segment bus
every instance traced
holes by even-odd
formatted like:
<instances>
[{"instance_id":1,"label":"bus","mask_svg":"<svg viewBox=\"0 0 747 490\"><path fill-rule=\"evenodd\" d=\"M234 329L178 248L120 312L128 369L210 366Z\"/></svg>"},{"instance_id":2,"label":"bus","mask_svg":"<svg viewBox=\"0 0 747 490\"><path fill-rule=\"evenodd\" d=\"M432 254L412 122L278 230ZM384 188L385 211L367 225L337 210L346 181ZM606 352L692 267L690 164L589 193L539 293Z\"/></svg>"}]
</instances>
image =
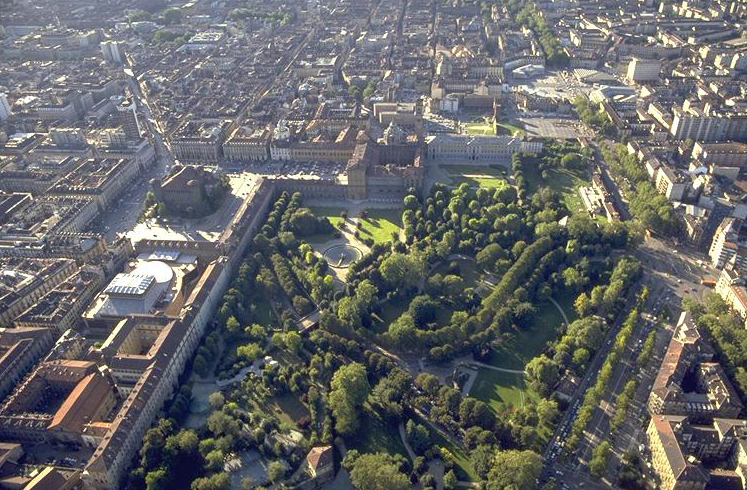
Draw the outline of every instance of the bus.
<instances>
[{"instance_id":1,"label":"bus","mask_svg":"<svg viewBox=\"0 0 747 490\"><path fill-rule=\"evenodd\" d=\"M711 279L702 279L700 282L701 284L706 286L709 287L713 287L716 285L716 281Z\"/></svg>"}]
</instances>

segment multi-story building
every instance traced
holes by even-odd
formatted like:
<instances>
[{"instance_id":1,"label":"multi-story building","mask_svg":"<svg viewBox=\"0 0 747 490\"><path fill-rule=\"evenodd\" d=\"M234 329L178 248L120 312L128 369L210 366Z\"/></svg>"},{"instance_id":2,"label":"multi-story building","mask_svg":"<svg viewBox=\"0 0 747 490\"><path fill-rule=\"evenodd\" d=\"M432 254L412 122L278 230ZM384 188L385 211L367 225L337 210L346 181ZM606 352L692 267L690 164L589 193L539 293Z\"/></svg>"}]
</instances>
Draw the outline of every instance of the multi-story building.
<instances>
[{"instance_id":1,"label":"multi-story building","mask_svg":"<svg viewBox=\"0 0 747 490\"><path fill-rule=\"evenodd\" d=\"M77 267L73 259L33 259L8 257L0 259L0 267L4 273L0 277L0 326L9 326L15 318L38 301L43 296L75 273Z\"/></svg>"},{"instance_id":2,"label":"multi-story building","mask_svg":"<svg viewBox=\"0 0 747 490\"><path fill-rule=\"evenodd\" d=\"M11 107L8 101L7 95L4 93L0 93L0 122L4 121L8 119L12 113Z\"/></svg>"},{"instance_id":3,"label":"multi-story building","mask_svg":"<svg viewBox=\"0 0 747 490\"><path fill-rule=\"evenodd\" d=\"M459 134L439 134L426 137L426 153L428 160L442 160L463 161L467 163L482 162L486 163L506 161L514 154L522 151L522 143L520 139L509 136L482 136Z\"/></svg>"},{"instance_id":4,"label":"multi-story building","mask_svg":"<svg viewBox=\"0 0 747 490\"><path fill-rule=\"evenodd\" d=\"M692 155L693 159L708 165L725 166L727 167L734 166L742 167L747 166L747 143L735 142L711 143L697 141L693 146Z\"/></svg>"},{"instance_id":5,"label":"multi-story building","mask_svg":"<svg viewBox=\"0 0 747 490\"><path fill-rule=\"evenodd\" d=\"M222 144L225 137L225 133L231 121L207 120L190 120L179 127L171 138L171 146L176 159L186 162L216 162L222 155Z\"/></svg>"},{"instance_id":6,"label":"multi-story building","mask_svg":"<svg viewBox=\"0 0 747 490\"><path fill-rule=\"evenodd\" d=\"M48 353L54 342L54 337L50 329L42 328L22 328L0 328L0 398L4 398L21 380L25 375L40 358Z\"/></svg>"},{"instance_id":7,"label":"multi-story building","mask_svg":"<svg viewBox=\"0 0 747 490\"><path fill-rule=\"evenodd\" d=\"M743 273L747 271L747 231L747 227L743 226L743 221L737 218L728 216L724 218L715 231L709 251L712 266L719 269L724 267L728 263L733 263L734 267L739 273Z\"/></svg>"},{"instance_id":8,"label":"multi-story building","mask_svg":"<svg viewBox=\"0 0 747 490\"><path fill-rule=\"evenodd\" d=\"M721 297L732 309L736 313L744 320L747 320L747 290L744 279L731 267L727 266L722 270L720 275L716 284L715 290Z\"/></svg>"},{"instance_id":9,"label":"multi-story building","mask_svg":"<svg viewBox=\"0 0 747 490\"><path fill-rule=\"evenodd\" d=\"M747 421L741 420L717 418L707 424L698 425L691 422L687 417L679 415L657 415L652 416L646 433L652 457L653 468L660 480L657 488L664 490L703 490L707 488L735 488L731 486L722 487L719 483L739 483L736 488L740 488L746 466L744 460L747 441ZM717 465L733 469L713 468ZM701 463L709 463L710 470Z\"/></svg>"},{"instance_id":10,"label":"multi-story building","mask_svg":"<svg viewBox=\"0 0 747 490\"><path fill-rule=\"evenodd\" d=\"M202 167L191 165L184 166L176 164L172 170L171 174L164 178L162 183L155 179L151 180L151 187L157 201L164 203L167 209L175 211L191 208L195 209L206 206L208 196L213 193L213 189L219 188L222 184L221 177L214 172Z\"/></svg>"},{"instance_id":11,"label":"multi-story building","mask_svg":"<svg viewBox=\"0 0 747 490\"><path fill-rule=\"evenodd\" d=\"M269 148L272 131L268 128L263 128L253 131L244 127L238 127L223 144L223 155L231 161L263 161L270 158Z\"/></svg>"},{"instance_id":12,"label":"multi-story building","mask_svg":"<svg viewBox=\"0 0 747 490\"><path fill-rule=\"evenodd\" d=\"M112 378L106 371L100 370L94 362L84 361L55 360L41 363L4 401L0 409L0 436L7 440L31 443L83 443L82 436L85 426L92 421L103 420L116 405L118 397Z\"/></svg>"},{"instance_id":13,"label":"multi-story building","mask_svg":"<svg viewBox=\"0 0 747 490\"><path fill-rule=\"evenodd\" d=\"M60 334L66 330L80 324L81 314L103 284L105 276L104 270L100 267L91 265L84 265L73 275L47 293L14 320L14 325L25 327L45 327Z\"/></svg>"},{"instance_id":14,"label":"multi-story building","mask_svg":"<svg viewBox=\"0 0 747 490\"><path fill-rule=\"evenodd\" d=\"M716 141L743 141L747 139L747 113L731 111L718 111L708 106L707 110L697 106L689 100L685 100L681 108L676 106L673 111L673 118L670 133L675 140L687 140L711 142Z\"/></svg>"},{"instance_id":15,"label":"multi-story building","mask_svg":"<svg viewBox=\"0 0 747 490\"><path fill-rule=\"evenodd\" d=\"M141 168L133 160L117 159L88 159L67 175L59 180L48 192L49 195L83 198L92 198L101 211L108 207L131 183L139 175Z\"/></svg>"},{"instance_id":16,"label":"multi-story building","mask_svg":"<svg viewBox=\"0 0 747 490\"><path fill-rule=\"evenodd\" d=\"M105 60L115 63L120 64L124 63L124 54L122 49L120 43L113 41L102 41L100 45L101 52Z\"/></svg>"},{"instance_id":17,"label":"multi-story building","mask_svg":"<svg viewBox=\"0 0 747 490\"><path fill-rule=\"evenodd\" d=\"M660 75L661 67L661 61L658 59L645 59L634 57L629 63L626 77L629 81L634 83L639 82L649 82L658 80Z\"/></svg>"},{"instance_id":18,"label":"multi-story building","mask_svg":"<svg viewBox=\"0 0 747 490\"><path fill-rule=\"evenodd\" d=\"M649 413L687 416L700 421L715 417L733 418L738 416L743 406L737 394L720 365L712 360L714 353L713 348L702 336L689 313L683 312L678 322L675 333L670 342L652 387L647 406Z\"/></svg>"},{"instance_id":19,"label":"multi-story building","mask_svg":"<svg viewBox=\"0 0 747 490\"><path fill-rule=\"evenodd\" d=\"M671 201L682 201L687 194L687 191L690 180L687 175L675 168L666 165L662 165L658 169L655 182L657 190Z\"/></svg>"},{"instance_id":20,"label":"multi-story building","mask_svg":"<svg viewBox=\"0 0 747 490\"><path fill-rule=\"evenodd\" d=\"M116 108L120 124L127 138L133 140L140 140L141 131L140 124L138 119L136 102L131 98L121 100L117 105Z\"/></svg>"}]
</instances>

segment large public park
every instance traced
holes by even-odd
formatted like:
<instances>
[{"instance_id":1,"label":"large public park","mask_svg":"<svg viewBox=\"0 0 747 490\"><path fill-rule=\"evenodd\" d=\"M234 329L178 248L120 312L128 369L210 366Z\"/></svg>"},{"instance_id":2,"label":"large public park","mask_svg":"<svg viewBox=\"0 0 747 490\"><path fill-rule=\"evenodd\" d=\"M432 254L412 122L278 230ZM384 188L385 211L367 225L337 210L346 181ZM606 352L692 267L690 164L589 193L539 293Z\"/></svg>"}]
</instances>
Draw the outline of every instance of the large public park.
<instances>
[{"instance_id":1,"label":"large public park","mask_svg":"<svg viewBox=\"0 0 747 490\"><path fill-rule=\"evenodd\" d=\"M555 390L563 379L581 376L640 267L624 253L638 237L623 224L603 224L592 219L580 204L577 188L588 183L589 154L574 143L551 143L540 155L519 154L504 165L436 165L442 178L421 194L412 190L399 202L328 202L285 192L278 196L218 309L211 332L202 342L192 366L192 375L166 412L170 419L148 432L139 467L132 474L133 489L154 476L149 451L168 459L158 441L181 437L188 430L200 436L199 450L205 463L168 480L175 484L214 476L220 460L235 486L298 485L310 477L302 456L313 447L335 447L335 477L321 488L348 488L369 480L375 467L387 478L388 488L451 488L483 481L505 481L505 467L538 469L541 453L568 401Z\"/></svg>"}]
</instances>

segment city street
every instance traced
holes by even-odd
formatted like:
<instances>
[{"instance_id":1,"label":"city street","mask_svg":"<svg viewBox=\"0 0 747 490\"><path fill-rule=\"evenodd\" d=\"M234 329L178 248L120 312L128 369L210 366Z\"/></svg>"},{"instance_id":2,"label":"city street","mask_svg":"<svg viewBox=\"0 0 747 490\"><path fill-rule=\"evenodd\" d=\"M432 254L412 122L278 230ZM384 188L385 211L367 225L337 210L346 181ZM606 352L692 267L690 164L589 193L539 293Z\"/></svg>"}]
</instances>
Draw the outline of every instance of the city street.
<instances>
[{"instance_id":1,"label":"city street","mask_svg":"<svg viewBox=\"0 0 747 490\"><path fill-rule=\"evenodd\" d=\"M622 459L626 452L639 449L645 435L646 403L652 382L658 370L664 350L673 332L673 326L681 310L680 305L683 298L691 297L702 300L710 288L701 284L704 279L717 280L717 271L711 267L705 254L662 238L647 236L634 254L642 263L644 273L640 283L649 288L649 296L640 320L624 353L624 357L615 370L603 400L585 430L585 435L576 453L564 461L551 449L566 439L587 389L593 385L627 312L623 312L609 331L602 347L591 362L579 389L571 401L545 451L545 465L542 475L543 480L552 477L564 488L610 488L614 481ZM629 405L627 419L614 434L610 434L609 421L615 410L615 401L626 382L636 376L639 384L635 396ZM595 447L605 439L609 440L613 447L606 478L602 482L588 474L588 465ZM639 372L636 359L647 336L652 331L658 332L653 358L647 367ZM622 212L627 215L626 203L618 201ZM611 186L617 195L615 183L610 179Z\"/></svg>"}]
</instances>

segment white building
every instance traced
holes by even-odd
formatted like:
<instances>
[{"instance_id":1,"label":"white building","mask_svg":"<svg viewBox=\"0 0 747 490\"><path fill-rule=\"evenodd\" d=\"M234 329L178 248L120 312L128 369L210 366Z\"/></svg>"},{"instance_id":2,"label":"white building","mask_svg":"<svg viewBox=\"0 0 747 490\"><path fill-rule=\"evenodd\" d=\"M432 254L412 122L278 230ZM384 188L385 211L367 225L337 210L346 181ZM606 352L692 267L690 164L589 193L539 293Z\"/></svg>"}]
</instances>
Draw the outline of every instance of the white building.
<instances>
[{"instance_id":1,"label":"white building","mask_svg":"<svg viewBox=\"0 0 747 490\"><path fill-rule=\"evenodd\" d=\"M650 60L637 58L633 58L629 63L626 78L631 82L636 82L655 81L659 79L661 67L661 63L660 60Z\"/></svg>"},{"instance_id":2,"label":"white building","mask_svg":"<svg viewBox=\"0 0 747 490\"><path fill-rule=\"evenodd\" d=\"M740 234L743 222L739 219L732 217L726 217L717 228L709 252L709 256L711 259L711 264L716 268L722 268L728 263L732 263L737 272L744 274L747 269L747 244L740 240Z\"/></svg>"},{"instance_id":3,"label":"white building","mask_svg":"<svg viewBox=\"0 0 747 490\"><path fill-rule=\"evenodd\" d=\"M124 54L121 48L119 43L115 41L105 41L100 44L102 54L105 60L116 63L121 64L124 62Z\"/></svg>"},{"instance_id":4,"label":"white building","mask_svg":"<svg viewBox=\"0 0 747 490\"><path fill-rule=\"evenodd\" d=\"M474 162L484 162L507 161L513 154L523 151L541 151L541 142L524 144L521 140L510 136L486 136L459 134L437 134L426 138L426 155L429 160L460 160Z\"/></svg>"},{"instance_id":5,"label":"white building","mask_svg":"<svg viewBox=\"0 0 747 490\"><path fill-rule=\"evenodd\" d=\"M9 103L6 94L0 92L0 121L4 121L8 119L12 113L10 104Z\"/></svg>"}]
</instances>

